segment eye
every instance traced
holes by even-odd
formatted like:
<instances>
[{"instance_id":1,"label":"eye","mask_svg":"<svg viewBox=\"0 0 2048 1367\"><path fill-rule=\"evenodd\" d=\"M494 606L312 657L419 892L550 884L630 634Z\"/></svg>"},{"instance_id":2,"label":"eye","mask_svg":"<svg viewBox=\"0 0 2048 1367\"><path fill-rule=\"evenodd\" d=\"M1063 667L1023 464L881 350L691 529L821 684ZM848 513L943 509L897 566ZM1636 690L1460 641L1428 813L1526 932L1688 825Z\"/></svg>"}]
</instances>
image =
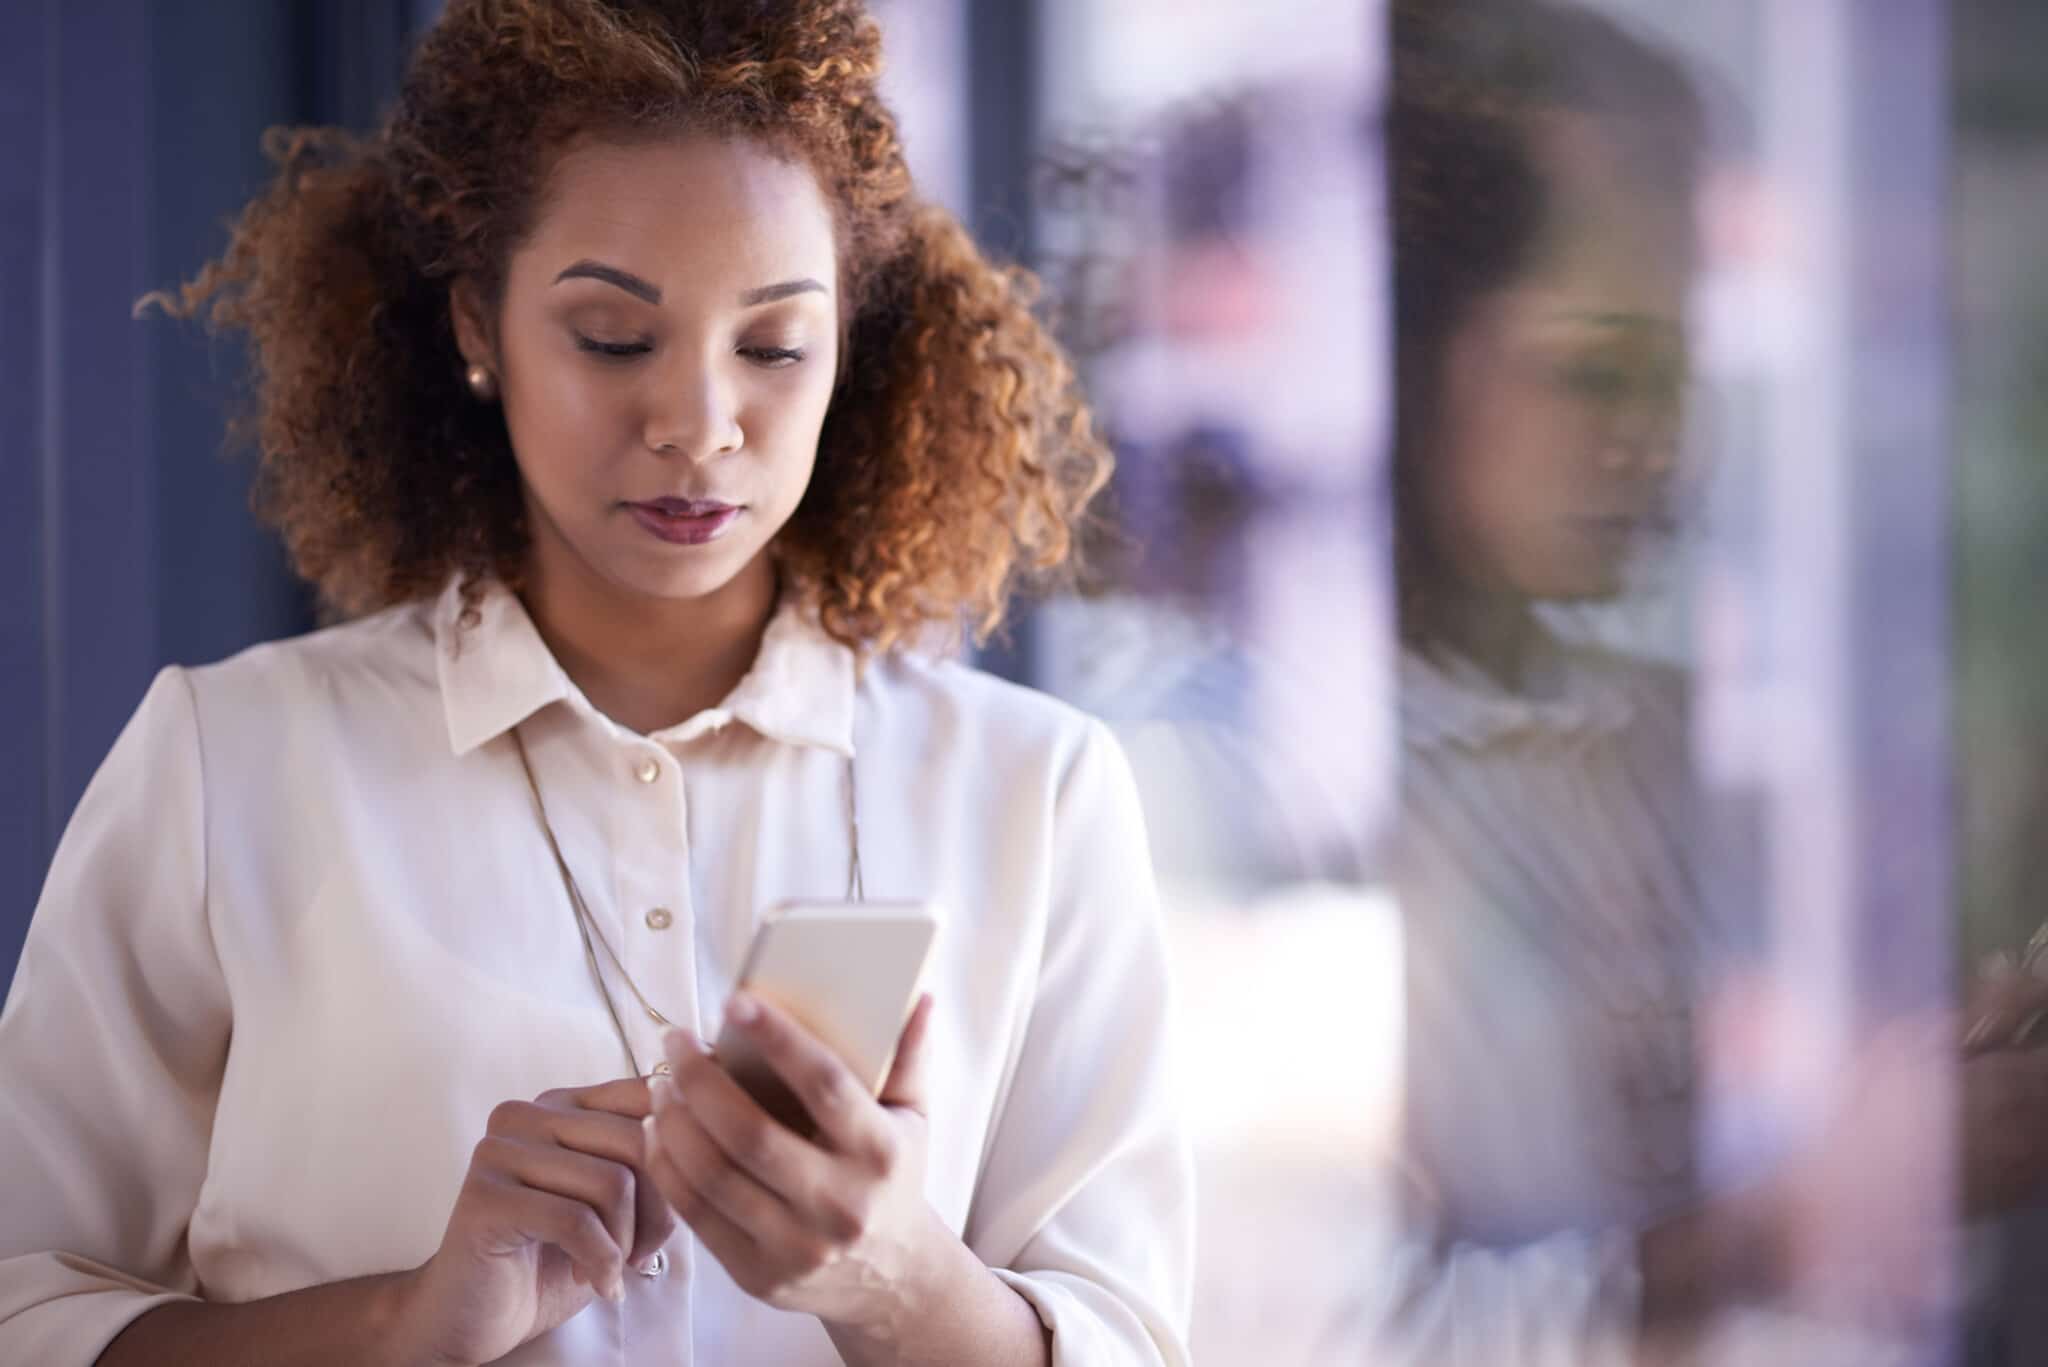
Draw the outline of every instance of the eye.
<instances>
[{"instance_id":1,"label":"eye","mask_svg":"<svg viewBox=\"0 0 2048 1367\"><path fill-rule=\"evenodd\" d=\"M783 368L797 363L804 359L805 351L800 348L766 347L742 347L739 354L765 368Z\"/></svg>"},{"instance_id":2,"label":"eye","mask_svg":"<svg viewBox=\"0 0 2048 1367\"><path fill-rule=\"evenodd\" d=\"M578 333L575 339L577 347L581 350L596 355L612 359L627 359L644 354L652 349L650 344L644 341L614 342L590 337Z\"/></svg>"},{"instance_id":3,"label":"eye","mask_svg":"<svg viewBox=\"0 0 2048 1367\"><path fill-rule=\"evenodd\" d=\"M1614 401L1626 397L1635 385L1635 375L1626 367L1600 362L1582 362L1565 366L1560 377L1568 390L1584 398L1596 401Z\"/></svg>"}]
</instances>

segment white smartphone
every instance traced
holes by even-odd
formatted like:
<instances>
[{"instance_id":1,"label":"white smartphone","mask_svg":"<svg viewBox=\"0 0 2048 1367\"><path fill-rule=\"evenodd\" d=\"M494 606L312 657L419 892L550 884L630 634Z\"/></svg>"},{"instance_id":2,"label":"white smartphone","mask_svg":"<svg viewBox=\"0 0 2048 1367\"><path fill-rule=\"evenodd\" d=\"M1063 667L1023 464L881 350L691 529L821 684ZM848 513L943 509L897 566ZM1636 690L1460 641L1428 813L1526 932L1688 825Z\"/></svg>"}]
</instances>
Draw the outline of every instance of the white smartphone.
<instances>
[{"instance_id":1,"label":"white smartphone","mask_svg":"<svg viewBox=\"0 0 2048 1367\"><path fill-rule=\"evenodd\" d=\"M785 1011L838 1056L873 1095L880 1092L894 1059L896 1046L913 1006L939 923L933 907L921 902L796 902L779 905L757 929L735 985ZM809 1113L746 1038L727 1024L713 1046L720 1064L773 1116L799 1133L811 1133Z\"/></svg>"}]
</instances>

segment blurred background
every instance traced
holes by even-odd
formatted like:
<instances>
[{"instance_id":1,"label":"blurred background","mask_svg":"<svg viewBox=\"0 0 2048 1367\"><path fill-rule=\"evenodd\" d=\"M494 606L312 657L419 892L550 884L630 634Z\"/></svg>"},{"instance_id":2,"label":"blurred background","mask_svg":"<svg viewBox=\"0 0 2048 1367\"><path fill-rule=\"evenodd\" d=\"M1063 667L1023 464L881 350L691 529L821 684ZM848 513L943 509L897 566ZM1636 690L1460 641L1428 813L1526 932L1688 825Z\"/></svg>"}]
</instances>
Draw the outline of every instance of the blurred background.
<instances>
[{"instance_id":1,"label":"blurred background","mask_svg":"<svg viewBox=\"0 0 2048 1367\"><path fill-rule=\"evenodd\" d=\"M1120 461L1080 588L1025 608L981 662L1106 717L1134 758L1168 907L1205 1187L1197 1354L1219 1362L1333 1360L1394 1229L1373 1171L1397 1147L1404 1048L1401 908L1386 871L1401 777L1389 447L1394 418L1391 264L1379 115L1389 76L1388 16L1380 3L1257 4L1244 0L876 0L915 173L994 253L1037 267ZM2022 946L2041 922L2048 842L2048 287L2037 221L2048 196L2048 13L2038 0L1597 0L1693 73L1713 124L1695 203L1701 245L1690 291L1686 449L1704 473L1685 532L1613 602L1558 614L1557 631L1685 671L1713 890L1752 918L1759 975L1800 1012L1740 1060L1708 1059L1701 1147L1738 1167L1753 1144L1820 1105L1869 1021L1948 1001L1986 953ZM247 509L249 464L222 454L243 358L188 325L130 318L144 292L188 276L225 243L224 223L266 179L258 136L280 122L373 127L436 0L14 0L0 14L0 441L10 485L0 524L0 961L11 968L55 843L80 792L160 665L202 663L314 624L314 606ZM2032 1300L2024 1231L2001 1231L1955 1255L1980 1309L1924 1329L1907 1361L2048 1362L2017 1308ZM1939 1184L1945 1149L1922 1157L1918 1177Z\"/></svg>"}]
</instances>

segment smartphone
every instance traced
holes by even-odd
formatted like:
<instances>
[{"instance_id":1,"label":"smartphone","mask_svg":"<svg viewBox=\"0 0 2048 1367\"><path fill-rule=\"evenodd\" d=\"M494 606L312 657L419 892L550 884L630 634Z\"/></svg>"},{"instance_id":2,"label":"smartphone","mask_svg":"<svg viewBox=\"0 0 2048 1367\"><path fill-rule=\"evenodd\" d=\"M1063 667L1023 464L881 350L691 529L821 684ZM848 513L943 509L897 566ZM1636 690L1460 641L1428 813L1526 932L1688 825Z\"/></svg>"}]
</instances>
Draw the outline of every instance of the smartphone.
<instances>
[{"instance_id":1,"label":"smartphone","mask_svg":"<svg viewBox=\"0 0 2048 1367\"><path fill-rule=\"evenodd\" d=\"M897 1043L913 1006L939 923L934 907L922 902L792 902L776 907L756 931L735 986L779 1007L839 1056L872 1095L879 1094L893 1062ZM808 1111L746 1038L727 1024L713 1046L718 1061L772 1116L800 1134L813 1133Z\"/></svg>"}]
</instances>

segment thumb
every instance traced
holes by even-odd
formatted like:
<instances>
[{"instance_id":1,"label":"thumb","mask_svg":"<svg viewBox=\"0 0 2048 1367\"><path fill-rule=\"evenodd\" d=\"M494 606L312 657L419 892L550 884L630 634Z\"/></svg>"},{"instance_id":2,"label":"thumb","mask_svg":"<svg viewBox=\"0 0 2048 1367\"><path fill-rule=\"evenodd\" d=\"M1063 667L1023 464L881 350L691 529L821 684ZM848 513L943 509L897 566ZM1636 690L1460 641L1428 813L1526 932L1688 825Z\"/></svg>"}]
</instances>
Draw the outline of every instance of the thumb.
<instances>
[{"instance_id":1,"label":"thumb","mask_svg":"<svg viewBox=\"0 0 2048 1367\"><path fill-rule=\"evenodd\" d=\"M923 993L915 1005L899 1039L897 1050L888 1077L881 1090L879 1100L884 1105L909 1109L921 1115L928 1113L928 1076L927 1043L933 1000L931 993Z\"/></svg>"}]
</instances>

